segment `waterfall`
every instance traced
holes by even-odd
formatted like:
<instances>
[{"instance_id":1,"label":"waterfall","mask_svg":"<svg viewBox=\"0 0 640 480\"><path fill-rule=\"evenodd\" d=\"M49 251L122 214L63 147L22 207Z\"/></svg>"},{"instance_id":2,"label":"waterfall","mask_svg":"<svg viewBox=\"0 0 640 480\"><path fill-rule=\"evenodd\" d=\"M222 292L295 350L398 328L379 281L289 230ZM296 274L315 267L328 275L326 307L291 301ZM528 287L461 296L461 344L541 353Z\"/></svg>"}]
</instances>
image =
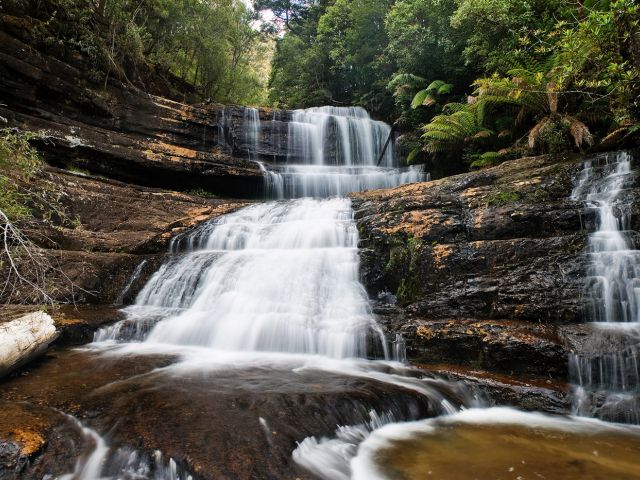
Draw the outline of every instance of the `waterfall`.
<instances>
[{"instance_id":1,"label":"waterfall","mask_svg":"<svg viewBox=\"0 0 640 480\"><path fill-rule=\"evenodd\" d=\"M129 280L123 289L118 296L114 303L116 305L123 305L125 297L133 285L140 275L143 269L147 262L147 260L144 260L138 264L135 268Z\"/></svg>"},{"instance_id":2,"label":"waterfall","mask_svg":"<svg viewBox=\"0 0 640 480\"><path fill-rule=\"evenodd\" d=\"M621 152L600 157L585 163L572 195L572 199L586 202L587 207L595 211L597 228L589 237L588 245L587 296L593 326L588 351L570 355L569 364L570 380L576 385L574 407L576 414L594 415L611 420L640 423L640 354L640 251L635 249L634 240L638 233L630 230L632 199L629 190L634 186L637 174L632 168L632 157L627 153Z\"/></svg>"},{"instance_id":3,"label":"waterfall","mask_svg":"<svg viewBox=\"0 0 640 480\"><path fill-rule=\"evenodd\" d=\"M127 319L96 333L95 341L143 341L149 344L183 345L238 352L270 352L320 355L337 359L375 357L404 361L404 339L400 336L389 347L372 313L367 294L359 278L358 234L349 200L335 195L373 186L392 186L424 177L417 169L403 172L391 166L395 160L391 148L385 153L381 168L374 165L390 132L390 126L372 120L362 108L323 108L295 111L289 126L289 158L301 163L287 166L299 177L297 182L288 182L287 174L279 174L257 161L277 198L302 196L306 198L256 204L202 224L191 232L177 236L169 243L170 259L152 276L138 295ZM258 109L247 108L243 113L244 139L249 151L257 152L261 127Z\"/></svg>"},{"instance_id":4,"label":"waterfall","mask_svg":"<svg viewBox=\"0 0 640 480\"><path fill-rule=\"evenodd\" d=\"M293 111L288 126L286 164L261 165L265 181L265 191L268 198L324 197L345 195L350 192L379 188L391 188L402 184L428 180L421 166L399 168L392 144L384 148L391 131L390 126L383 122L373 120L362 107L331 107L327 106ZM249 129L260 129L259 120L251 120L256 114L247 109L245 122ZM259 136L259 133L246 133L247 137Z\"/></svg>"},{"instance_id":5,"label":"waterfall","mask_svg":"<svg viewBox=\"0 0 640 480\"><path fill-rule=\"evenodd\" d=\"M249 158L252 159L250 154L257 158L257 154L260 137L261 126L259 112L257 108L244 108L243 129L245 147L248 153Z\"/></svg>"},{"instance_id":6,"label":"waterfall","mask_svg":"<svg viewBox=\"0 0 640 480\"><path fill-rule=\"evenodd\" d=\"M177 310L181 312L159 322L147 337L146 342L204 346L221 350L282 352L326 355L335 358L366 356L369 339L379 348L383 348L383 336L372 315L365 290L359 282L358 234L348 199L333 198L324 200L302 199L288 202L257 204L202 225L173 247L185 245L186 251L161 267L138 295L135 305Z\"/></svg>"},{"instance_id":7,"label":"waterfall","mask_svg":"<svg viewBox=\"0 0 640 480\"><path fill-rule=\"evenodd\" d=\"M294 371L291 381L295 383L298 370L320 370L338 377L337 386L343 377L382 383L414 393L427 401L429 413L450 413L472 400L453 385L440 379L418 375L402 362L406 361L404 340L400 334L389 344L373 314L367 293L359 278L358 234L350 199L339 196L355 190L376 187L388 187L426 178L419 168L399 169L391 148L383 155L380 167L376 164L391 128L370 119L364 110L326 108L295 112L289 126L287 156L278 154L271 166L255 155L264 134L263 128L284 125L275 118L261 125L257 109L246 109L242 117L245 130L240 138L263 172L269 194L277 200L254 204L201 224L195 229L177 236L170 242L168 260L152 275L138 295L134 305L125 309L127 318L94 334L98 349L103 342L127 342L115 351L132 352L164 352L181 355L183 368L200 368L201 362L221 368L255 368L257 361L266 376L271 369ZM391 405L391 411L376 418L373 411L371 424L352 427L357 434L331 442L305 440L294 460L312 470L325 468L324 459L332 456L330 463L341 462L340 471L347 472L358 443L382 423L417 418L425 405L408 408ZM288 162L280 168L273 166L285 157ZM350 456L339 456L346 447L352 449ZM267 428L265 419L261 419L261 428ZM397 361L377 362L369 359Z\"/></svg>"},{"instance_id":8,"label":"waterfall","mask_svg":"<svg viewBox=\"0 0 640 480\"><path fill-rule=\"evenodd\" d=\"M633 236L635 232L629 230L631 199L625 197L626 190L634 185L635 175L631 170L631 157L627 152L621 152L610 158L604 156L604 164L596 160L586 163L572 195L573 200L584 199L588 206L597 211L598 230L589 236L589 249L590 261L588 275L592 312L592 320L598 322L638 322L640 318L640 251L633 249Z\"/></svg>"},{"instance_id":9,"label":"waterfall","mask_svg":"<svg viewBox=\"0 0 640 480\"><path fill-rule=\"evenodd\" d=\"M428 174L424 174L421 166L412 166L402 169L398 169L378 167L342 167L306 165L287 165L283 167L275 167L265 173L265 189L269 197L277 198L324 197L345 195L351 192L373 189L386 188L392 188L402 184L419 182L428 180Z\"/></svg>"},{"instance_id":10,"label":"waterfall","mask_svg":"<svg viewBox=\"0 0 640 480\"><path fill-rule=\"evenodd\" d=\"M391 129L386 123L372 120L362 107L336 107L326 106L293 111L292 118L289 123L288 142L288 157L295 160L297 164L317 165L375 166ZM381 163L384 167L394 167L392 149L387 149Z\"/></svg>"}]
</instances>

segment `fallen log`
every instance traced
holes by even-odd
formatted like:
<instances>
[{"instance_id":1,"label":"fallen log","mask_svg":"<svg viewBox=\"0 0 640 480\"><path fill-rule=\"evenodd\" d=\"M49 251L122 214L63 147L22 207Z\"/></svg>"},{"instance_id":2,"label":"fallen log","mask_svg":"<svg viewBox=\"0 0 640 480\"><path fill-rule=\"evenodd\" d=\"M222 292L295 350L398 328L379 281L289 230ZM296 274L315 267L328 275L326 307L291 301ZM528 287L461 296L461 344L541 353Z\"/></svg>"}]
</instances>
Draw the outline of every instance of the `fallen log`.
<instances>
[{"instance_id":1,"label":"fallen log","mask_svg":"<svg viewBox=\"0 0 640 480\"><path fill-rule=\"evenodd\" d=\"M48 347L51 342L58 336L53 319L47 314L43 312L34 312L11 321L0 324L0 378L40 356Z\"/></svg>"}]
</instances>

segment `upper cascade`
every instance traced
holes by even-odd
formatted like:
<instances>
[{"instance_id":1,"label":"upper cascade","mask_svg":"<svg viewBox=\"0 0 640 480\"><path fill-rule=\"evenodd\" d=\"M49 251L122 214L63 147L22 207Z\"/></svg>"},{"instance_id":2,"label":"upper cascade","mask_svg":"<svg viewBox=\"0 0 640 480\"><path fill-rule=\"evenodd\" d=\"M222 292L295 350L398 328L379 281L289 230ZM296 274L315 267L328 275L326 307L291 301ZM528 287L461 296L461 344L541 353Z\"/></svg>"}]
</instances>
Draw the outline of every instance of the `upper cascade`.
<instances>
[{"instance_id":1,"label":"upper cascade","mask_svg":"<svg viewBox=\"0 0 640 480\"><path fill-rule=\"evenodd\" d=\"M343 107L325 106L293 111L288 130L288 163L297 163L327 166L378 166L378 161L391 130L390 126L383 122L373 120L362 107ZM386 148L379 166L395 168L393 144Z\"/></svg>"},{"instance_id":2,"label":"upper cascade","mask_svg":"<svg viewBox=\"0 0 640 480\"><path fill-rule=\"evenodd\" d=\"M386 123L372 119L362 107L341 107L325 106L291 111L287 120L286 142L270 140L272 144L277 144L287 150L270 164L259 161L265 180L264 189L267 197L281 199L286 198L342 196L355 191L380 188L391 188L402 184L428 180L421 166L402 167L396 153L391 127ZM258 110L254 108L247 108L244 115L243 140L249 158L258 161L261 139L269 132L278 132L282 121L275 113L268 125L261 121Z\"/></svg>"}]
</instances>

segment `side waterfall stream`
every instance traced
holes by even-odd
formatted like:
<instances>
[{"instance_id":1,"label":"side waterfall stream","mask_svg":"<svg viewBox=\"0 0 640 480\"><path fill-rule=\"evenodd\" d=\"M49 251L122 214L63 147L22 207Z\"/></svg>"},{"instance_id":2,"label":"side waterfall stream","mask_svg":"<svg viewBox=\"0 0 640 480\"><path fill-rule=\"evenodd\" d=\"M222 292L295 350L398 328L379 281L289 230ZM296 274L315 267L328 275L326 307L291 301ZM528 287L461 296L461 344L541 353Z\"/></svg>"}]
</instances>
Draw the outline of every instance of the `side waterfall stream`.
<instances>
[{"instance_id":1,"label":"side waterfall stream","mask_svg":"<svg viewBox=\"0 0 640 480\"><path fill-rule=\"evenodd\" d=\"M589 320L594 323L591 338L591 351L581 355L572 355L569 363L571 380L576 385L574 407L575 413L582 415L593 415L604 419L639 424L640 418L640 250L634 249L638 233L630 229L633 199L628 193L639 173L633 169L631 156L625 152L602 156L585 164L572 195L572 199L585 201L589 207L595 211L597 222L597 230L589 236L589 246L586 296L589 300Z\"/></svg>"},{"instance_id":2,"label":"side waterfall stream","mask_svg":"<svg viewBox=\"0 0 640 480\"><path fill-rule=\"evenodd\" d=\"M244 131L248 155L262 166L268 200L207 222L172 240L167 260L146 283L133 304L124 310L127 318L96 333L88 369L101 376L100 363L120 362L133 372L126 379L118 375L92 392L95 402L88 410L92 428L79 424L85 439L96 447L78 461L73 472L56 478L68 480L112 479L269 478L374 479L517 480L534 478L640 480L640 436L636 427L576 416L565 417L528 413L505 407L488 408L488 399L474 397L462 383L451 382L405 364L404 339L388 340L377 323L366 292L359 279L358 233L347 192L370 188L391 187L428 178L419 168L399 168L392 147L381 155L390 128L358 108L325 107L294 112L288 127L287 159L267 163L258 156L262 123L257 109L246 109ZM586 165L573 193L574 201L587 201L597 212L600 227L590 238L589 294L595 322L624 322L623 338L633 337L640 307L637 254L628 241L624 188L631 174L629 159L620 157ZM635 342L626 351L571 358L571 379L575 386L575 414L609 419L605 412L610 404L631 414L627 420L637 422L636 398L639 383Z\"/></svg>"}]
</instances>

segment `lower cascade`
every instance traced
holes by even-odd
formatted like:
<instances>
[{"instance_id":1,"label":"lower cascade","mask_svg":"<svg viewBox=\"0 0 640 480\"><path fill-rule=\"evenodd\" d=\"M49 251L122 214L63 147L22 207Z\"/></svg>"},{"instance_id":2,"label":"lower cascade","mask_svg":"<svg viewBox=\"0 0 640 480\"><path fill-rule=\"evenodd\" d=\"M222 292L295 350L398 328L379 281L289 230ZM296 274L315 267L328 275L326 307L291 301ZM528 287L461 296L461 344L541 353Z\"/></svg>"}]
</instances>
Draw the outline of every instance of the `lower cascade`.
<instances>
[{"instance_id":1,"label":"lower cascade","mask_svg":"<svg viewBox=\"0 0 640 480\"><path fill-rule=\"evenodd\" d=\"M633 167L633 158L626 152L601 156L585 164L572 195L573 200L583 200L595 213L597 230L589 236L587 283L586 293L592 325L589 352L570 355L569 366L571 381L576 385L574 407L575 412L582 415L594 415L604 419L629 423L640 423L640 253L635 247L637 233L631 227L631 212L633 201L628 191L633 185L638 173Z\"/></svg>"},{"instance_id":2,"label":"lower cascade","mask_svg":"<svg viewBox=\"0 0 640 480\"><path fill-rule=\"evenodd\" d=\"M136 307L157 307L174 313L157 324L146 337L146 342L201 346L232 351L259 351L326 355L335 358L366 357L368 345L378 352L386 352L384 338L372 315L365 290L359 282L358 235L352 216L349 199L334 198L325 200L305 199L257 204L201 226L186 236L176 240L172 247L180 252L153 276L137 297Z\"/></svg>"}]
</instances>

